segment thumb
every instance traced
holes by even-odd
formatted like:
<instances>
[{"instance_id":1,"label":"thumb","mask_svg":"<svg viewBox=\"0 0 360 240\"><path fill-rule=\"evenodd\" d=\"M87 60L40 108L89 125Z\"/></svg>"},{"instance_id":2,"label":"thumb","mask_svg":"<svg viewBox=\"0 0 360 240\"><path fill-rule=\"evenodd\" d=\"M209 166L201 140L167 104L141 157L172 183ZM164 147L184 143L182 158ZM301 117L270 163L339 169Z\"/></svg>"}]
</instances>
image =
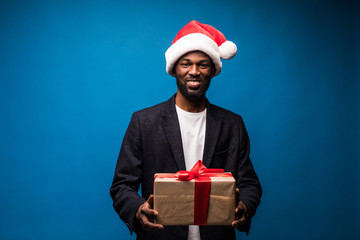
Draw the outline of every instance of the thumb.
<instances>
[{"instance_id":1,"label":"thumb","mask_svg":"<svg viewBox=\"0 0 360 240\"><path fill-rule=\"evenodd\" d=\"M235 195L235 205L239 205L238 204L240 200L240 196L238 195L240 195L240 191L239 188L236 188Z\"/></svg>"},{"instance_id":2,"label":"thumb","mask_svg":"<svg viewBox=\"0 0 360 240\"><path fill-rule=\"evenodd\" d=\"M151 194L148 199L147 202L150 206L152 209L153 207L153 196L154 198L153 194Z\"/></svg>"}]
</instances>

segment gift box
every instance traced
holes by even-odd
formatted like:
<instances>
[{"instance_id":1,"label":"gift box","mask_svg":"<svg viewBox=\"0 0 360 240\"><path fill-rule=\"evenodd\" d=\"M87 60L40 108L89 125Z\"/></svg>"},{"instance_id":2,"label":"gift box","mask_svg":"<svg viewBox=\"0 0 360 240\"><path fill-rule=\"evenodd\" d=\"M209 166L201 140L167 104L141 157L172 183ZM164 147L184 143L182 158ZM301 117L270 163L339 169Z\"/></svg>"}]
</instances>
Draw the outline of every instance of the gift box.
<instances>
[{"instance_id":1,"label":"gift box","mask_svg":"<svg viewBox=\"0 0 360 240\"><path fill-rule=\"evenodd\" d=\"M189 171L180 171L174 174L155 174L154 189L154 209L159 213L154 222L165 225L231 225L235 218L235 180L230 173L225 173L223 169L207 169L200 161Z\"/></svg>"}]
</instances>

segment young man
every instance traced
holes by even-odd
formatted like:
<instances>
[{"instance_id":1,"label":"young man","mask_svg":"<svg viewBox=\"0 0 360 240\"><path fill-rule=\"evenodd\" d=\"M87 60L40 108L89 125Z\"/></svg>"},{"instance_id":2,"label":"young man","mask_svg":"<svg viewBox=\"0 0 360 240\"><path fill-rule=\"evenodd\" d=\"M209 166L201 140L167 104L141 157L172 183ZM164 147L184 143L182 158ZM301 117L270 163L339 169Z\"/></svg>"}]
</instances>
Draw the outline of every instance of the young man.
<instances>
[{"instance_id":1,"label":"young man","mask_svg":"<svg viewBox=\"0 0 360 240\"><path fill-rule=\"evenodd\" d=\"M260 201L261 193L261 186L249 158L249 139L242 118L238 115L209 103L205 96L207 90L213 77L220 73L222 66L220 58L231 59L236 53L236 47L234 43L227 41L223 34L213 27L196 21L192 21L180 30L166 54L166 69L169 74L175 77L178 88L176 94L169 100L154 106L134 113L124 137L118 160L112 185L110 190L113 201L114 208L130 230L136 232L138 239L189 239L193 240L222 239L235 239L234 227L241 231L249 231L251 219ZM153 223L153 218L158 214L152 207L152 197L154 173L174 173L180 170L190 170L199 158L207 168L222 168L227 172L231 172L236 180L238 200L237 205L234 209L236 217L232 227L226 226L165 226ZM137 192L141 183L142 198Z\"/></svg>"}]
</instances>

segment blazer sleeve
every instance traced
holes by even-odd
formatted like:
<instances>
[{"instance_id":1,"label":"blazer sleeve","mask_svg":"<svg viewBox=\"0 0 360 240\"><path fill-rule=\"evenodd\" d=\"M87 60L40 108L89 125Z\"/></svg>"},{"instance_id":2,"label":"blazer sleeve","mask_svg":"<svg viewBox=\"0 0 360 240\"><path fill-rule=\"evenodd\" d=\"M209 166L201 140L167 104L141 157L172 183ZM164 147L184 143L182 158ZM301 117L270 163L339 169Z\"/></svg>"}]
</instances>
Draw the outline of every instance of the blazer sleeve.
<instances>
[{"instance_id":1,"label":"blazer sleeve","mask_svg":"<svg viewBox=\"0 0 360 240\"><path fill-rule=\"evenodd\" d=\"M240 191L240 199L247 207L251 217L255 215L256 209L258 207L262 193L262 189L259 180L251 162L249 157L250 151L250 144L249 137L247 132L243 121L240 116L240 134L239 163L237 171L237 182L236 184ZM250 227L250 221L249 225L246 231L248 231Z\"/></svg>"},{"instance_id":2,"label":"blazer sleeve","mask_svg":"<svg viewBox=\"0 0 360 240\"><path fill-rule=\"evenodd\" d=\"M121 219L125 222L131 233L135 230L135 217L138 207L146 201L138 194L142 173L142 160L143 158L141 140L141 131L138 114L134 113L124 137L120 151L111 188L110 189L110 193L113 200L113 206Z\"/></svg>"}]
</instances>

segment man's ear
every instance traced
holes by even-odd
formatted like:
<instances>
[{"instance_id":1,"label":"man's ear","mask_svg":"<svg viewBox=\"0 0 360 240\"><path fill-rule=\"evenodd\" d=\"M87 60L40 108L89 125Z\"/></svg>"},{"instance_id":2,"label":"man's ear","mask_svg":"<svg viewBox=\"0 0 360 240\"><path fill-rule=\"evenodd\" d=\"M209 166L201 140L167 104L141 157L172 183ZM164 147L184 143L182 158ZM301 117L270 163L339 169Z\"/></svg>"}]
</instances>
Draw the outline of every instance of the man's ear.
<instances>
[{"instance_id":1,"label":"man's ear","mask_svg":"<svg viewBox=\"0 0 360 240\"><path fill-rule=\"evenodd\" d=\"M176 75L176 68L178 64L179 60L179 58L175 63L172 69L172 73L173 73L175 77Z\"/></svg>"},{"instance_id":2,"label":"man's ear","mask_svg":"<svg viewBox=\"0 0 360 240\"><path fill-rule=\"evenodd\" d=\"M214 64L211 60L211 76L214 77L216 73L216 69Z\"/></svg>"}]
</instances>

